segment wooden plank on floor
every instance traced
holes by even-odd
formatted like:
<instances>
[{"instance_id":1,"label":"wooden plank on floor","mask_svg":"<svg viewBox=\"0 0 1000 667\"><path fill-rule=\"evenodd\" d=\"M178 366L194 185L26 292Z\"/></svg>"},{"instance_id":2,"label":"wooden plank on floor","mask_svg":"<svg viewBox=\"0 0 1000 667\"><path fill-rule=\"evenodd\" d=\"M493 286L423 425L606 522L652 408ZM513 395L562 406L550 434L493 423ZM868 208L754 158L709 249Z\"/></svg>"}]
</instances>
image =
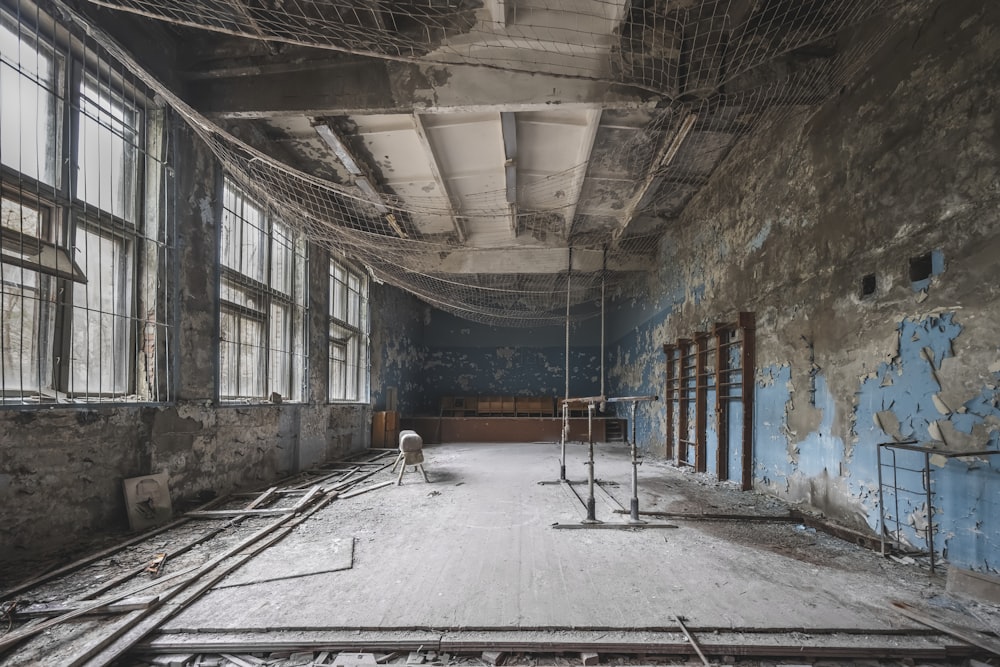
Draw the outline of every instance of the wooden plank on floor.
<instances>
[{"instance_id":1,"label":"wooden plank on floor","mask_svg":"<svg viewBox=\"0 0 1000 667\"><path fill-rule=\"evenodd\" d=\"M970 629L957 627L927 610L920 610L904 602L895 600L889 602L892 608L903 615L922 624L940 631L967 643L1000 656L1000 641Z\"/></svg>"},{"instance_id":2,"label":"wooden plank on floor","mask_svg":"<svg viewBox=\"0 0 1000 667\"><path fill-rule=\"evenodd\" d=\"M17 594L62 575L70 573L102 558L119 552L128 547L160 534L187 522L188 517L182 517L173 521L85 557L21 583L0 593L0 600L13 598ZM201 511L217 505L226 500L226 495L212 500L198 507L195 511Z\"/></svg>"},{"instance_id":3,"label":"wooden plank on floor","mask_svg":"<svg viewBox=\"0 0 1000 667\"><path fill-rule=\"evenodd\" d=\"M393 480L389 480L344 493L339 496L340 499L345 499L353 497L378 489L391 485L395 483Z\"/></svg>"},{"instance_id":4,"label":"wooden plank on floor","mask_svg":"<svg viewBox=\"0 0 1000 667\"><path fill-rule=\"evenodd\" d=\"M628 529L678 529L677 525L661 523L640 523L636 524L620 523L575 523L565 524L558 523L552 524L551 528L558 529L605 529L610 530L619 529L623 530Z\"/></svg>"},{"instance_id":5,"label":"wooden plank on floor","mask_svg":"<svg viewBox=\"0 0 1000 667\"><path fill-rule=\"evenodd\" d=\"M258 497L247 505L245 509L250 510L255 509L272 498L278 490L278 486L272 486L259 495Z\"/></svg>"}]
</instances>

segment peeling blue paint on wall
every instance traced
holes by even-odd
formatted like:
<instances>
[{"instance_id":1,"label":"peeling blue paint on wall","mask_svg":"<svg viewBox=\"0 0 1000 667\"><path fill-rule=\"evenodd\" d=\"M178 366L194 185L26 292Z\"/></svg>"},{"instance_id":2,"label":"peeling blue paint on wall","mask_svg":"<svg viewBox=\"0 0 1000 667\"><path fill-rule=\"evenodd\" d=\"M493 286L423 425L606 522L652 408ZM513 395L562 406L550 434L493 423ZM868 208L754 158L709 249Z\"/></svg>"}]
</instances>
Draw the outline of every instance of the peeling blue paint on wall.
<instances>
[{"instance_id":1,"label":"peeling blue paint on wall","mask_svg":"<svg viewBox=\"0 0 1000 667\"><path fill-rule=\"evenodd\" d=\"M928 444L948 423L959 433L971 434L978 426L986 436L974 445L976 449L1000 448L1000 437L994 425L1000 424L1000 373L962 405L963 412L942 413L933 399L942 389L938 378L943 360L953 356L953 342L963 331L953 312L918 320L906 319L898 325L899 344L897 356L890 362L880 364L874 374L860 382L855 411L854 433L856 439L849 459L844 457L850 493L865 509L867 522L873 530L879 531L877 444L893 440L877 423L892 431L899 423L897 436ZM1000 514L997 507L1000 484L1000 456L977 459L932 459L932 499L936 531L935 548L956 566L996 572L1000 565ZM924 462L923 453L894 450L899 469L896 473L895 485L908 491L896 494L889 490L885 495L885 505L892 518L900 518L901 538L918 548L926 548L926 505L921 472ZM883 461L890 462L893 453L883 450ZM800 470L811 464L802 457ZM891 475L891 468L883 467L883 476Z\"/></svg>"},{"instance_id":2,"label":"peeling blue paint on wall","mask_svg":"<svg viewBox=\"0 0 1000 667\"><path fill-rule=\"evenodd\" d=\"M879 430L873 432L878 412L891 412L899 421L899 435L921 441L932 440L928 425L943 418L932 398L941 388L937 378L937 372L945 358L953 356L952 343L962 330L961 325L954 321L954 314L949 313L938 317L929 317L920 321L906 319L899 326L899 348L896 358L890 363L883 362L878 366L875 377L870 377L861 382L856 413L856 433L860 444L878 444L866 438L873 434L878 441L886 440L886 434Z\"/></svg>"},{"instance_id":3,"label":"peeling blue paint on wall","mask_svg":"<svg viewBox=\"0 0 1000 667\"><path fill-rule=\"evenodd\" d=\"M661 449L665 440L665 409L663 400L665 359L662 349L663 342L656 333L669 313L665 311L637 326L610 346L607 355L607 371L605 393L609 396L639 396L656 395L661 397L659 401L638 403L635 428L637 444L642 451L647 452L652 448ZM629 408L624 404L614 404L614 414L623 419L630 418ZM629 423L629 434L633 427Z\"/></svg>"},{"instance_id":4,"label":"peeling blue paint on wall","mask_svg":"<svg viewBox=\"0 0 1000 667\"><path fill-rule=\"evenodd\" d=\"M847 451L844 441L834 433L838 414L835 397L829 387L827 377L820 373L815 375L814 401L799 409L816 410L819 414L819 423L814 430L804 433L794 433L788 423L788 413L795 408L791 388L791 368L785 365L766 368L758 377L755 393L755 419L756 438L755 447L755 478L779 493L796 501L804 501L815 507L828 508L830 503L841 504L831 499L839 493L843 493Z\"/></svg>"},{"instance_id":5,"label":"peeling blue paint on wall","mask_svg":"<svg viewBox=\"0 0 1000 667\"><path fill-rule=\"evenodd\" d=\"M468 395L552 396L561 398L565 392L565 349L554 347L521 347L461 348L432 348L428 350L424 370L424 381L434 402L441 396ZM575 396L595 395L600 387L600 347L590 348L570 348L570 392Z\"/></svg>"},{"instance_id":6,"label":"peeling blue paint on wall","mask_svg":"<svg viewBox=\"0 0 1000 667\"><path fill-rule=\"evenodd\" d=\"M760 372L756 383L754 404L755 434L755 478L761 481L768 486L775 486L784 491L788 491L788 478L794 470L794 461L790 459L788 451L788 439L786 413L791 397L790 383L792 371L788 365L767 367Z\"/></svg>"},{"instance_id":7,"label":"peeling blue paint on wall","mask_svg":"<svg viewBox=\"0 0 1000 667\"><path fill-rule=\"evenodd\" d=\"M771 232L772 225L771 221L766 221L765 223L756 235L750 242L748 250L751 252L759 250L763 247L763 245L768 238Z\"/></svg>"},{"instance_id":8,"label":"peeling blue paint on wall","mask_svg":"<svg viewBox=\"0 0 1000 667\"><path fill-rule=\"evenodd\" d=\"M371 402L374 410L386 410L386 388L397 387L397 409L404 414L414 414L422 409L425 390L422 373L425 351L423 343L423 315L426 305L408 293L387 285L372 285L370 292L372 335L370 352L371 362Z\"/></svg>"},{"instance_id":9,"label":"peeling blue paint on wall","mask_svg":"<svg viewBox=\"0 0 1000 667\"><path fill-rule=\"evenodd\" d=\"M822 412L821 422L817 430L805 435L797 444L798 472L808 477L814 477L825 474L831 477L840 477L841 467L845 460L845 445L842 439L833 435L834 421L836 414L835 400L828 387L826 378L822 373L815 376L815 407Z\"/></svg>"}]
</instances>

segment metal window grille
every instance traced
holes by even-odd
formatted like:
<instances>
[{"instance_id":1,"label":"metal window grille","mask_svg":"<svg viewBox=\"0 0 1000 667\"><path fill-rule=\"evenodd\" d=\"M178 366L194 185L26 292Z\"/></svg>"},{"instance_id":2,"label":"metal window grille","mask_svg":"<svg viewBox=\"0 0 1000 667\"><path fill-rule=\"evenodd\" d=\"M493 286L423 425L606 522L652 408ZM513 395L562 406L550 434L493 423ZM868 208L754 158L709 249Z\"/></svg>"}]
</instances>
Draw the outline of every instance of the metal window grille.
<instances>
[{"instance_id":1,"label":"metal window grille","mask_svg":"<svg viewBox=\"0 0 1000 667\"><path fill-rule=\"evenodd\" d=\"M171 399L170 357L171 329L165 313L174 282L169 268L173 255L172 214L168 194L170 183L166 111L152 102L145 87L76 25L61 25L38 10L14 3L0 6L0 227L3 236L0 246L0 400L4 405L93 402L159 402Z\"/></svg>"},{"instance_id":2,"label":"metal window grille","mask_svg":"<svg viewBox=\"0 0 1000 667\"><path fill-rule=\"evenodd\" d=\"M306 247L305 239L272 214L268 209L247 195L237 184L227 177L224 181L220 250L221 278L220 289L220 398L225 401L303 400L305 359Z\"/></svg>"},{"instance_id":3,"label":"metal window grille","mask_svg":"<svg viewBox=\"0 0 1000 667\"><path fill-rule=\"evenodd\" d=\"M331 260L329 278L329 397L330 401L367 402L369 398L369 320L368 281L365 275L336 260Z\"/></svg>"}]
</instances>

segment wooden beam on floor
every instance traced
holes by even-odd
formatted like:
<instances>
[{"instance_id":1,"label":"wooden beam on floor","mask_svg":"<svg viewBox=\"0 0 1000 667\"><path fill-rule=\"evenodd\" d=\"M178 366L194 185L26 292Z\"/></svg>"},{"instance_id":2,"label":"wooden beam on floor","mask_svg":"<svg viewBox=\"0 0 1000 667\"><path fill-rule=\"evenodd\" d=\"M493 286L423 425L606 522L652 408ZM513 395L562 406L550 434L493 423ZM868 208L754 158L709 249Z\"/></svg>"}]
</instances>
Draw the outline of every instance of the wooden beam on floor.
<instances>
[{"instance_id":1,"label":"wooden beam on floor","mask_svg":"<svg viewBox=\"0 0 1000 667\"><path fill-rule=\"evenodd\" d=\"M350 498L378 489L391 485L395 483L392 479L387 481L382 482L341 494L338 498L343 499Z\"/></svg>"},{"instance_id":2,"label":"wooden beam on floor","mask_svg":"<svg viewBox=\"0 0 1000 667\"><path fill-rule=\"evenodd\" d=\"M551 527L555 529L675 529L680 527L672 524L649 523L637 524L600 523L592 524L587 523L571 524L566 524L554 523Z\"/></svg>"},{"instance_id":3,"label":"wooden beam on floor","mask_svg":"<svg viewBox=\"0 0 1000 667\"><path fill-rule=\"evenodd\" d=\"M994 654L1000 656L1000 642L996 639L970 629L956 627L930 612L920 610L902 601L891 601L890 605L895 611L915 621L956 638L969 644Z\"/></svg>"},{"instance_id":4,"label":"wooden beam on floor","mask_svg":"<svg viewBox=\"0 0 1000 667\"><path fill-rule=\"evenodd\" d=\"M790 515L782 515L772 516L766 515L744 514L698 513L659 511L640 511L639 515L682 520L705 521L727 521L773 523L801 523L801 518ZM618 514L628 514L630 510L622 509L613 511Z\"/></svg>"},{"instance_id":5,"label":"wooden beam on floor","mask_svg":"<svg viewBox=\"0 0 1000 667\"><path fill-rule=\"evenodd\" d=\"M62 575L70 573L105 557L119 552L128 547L160 534L185 523L189 520L186 516L173 521L85 557L58 568L42 574L6 590L0 593L0 600L9 599L24 591ZM223 496L212 500L198 507L195 511L206 510L223 502L227 498Z\"/></svg>"}]
</instances>

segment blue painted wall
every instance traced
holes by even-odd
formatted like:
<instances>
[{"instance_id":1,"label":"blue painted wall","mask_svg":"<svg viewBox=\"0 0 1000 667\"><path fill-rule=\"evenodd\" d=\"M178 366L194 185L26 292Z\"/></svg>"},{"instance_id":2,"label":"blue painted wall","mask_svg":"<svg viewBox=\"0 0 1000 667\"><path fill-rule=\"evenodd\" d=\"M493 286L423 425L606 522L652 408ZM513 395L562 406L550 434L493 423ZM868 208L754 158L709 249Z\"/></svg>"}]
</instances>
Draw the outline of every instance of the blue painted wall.
<instances>
[{"instance_id":1,"label":"blue painted wall","mask_svg":"<svg viewBox=\"0 0 1000 667\"><path fill-rule=\"evenodd\" d=\"M996 142L995 108L1000 104L996 52L1000 45L1000 9L964 0L940 5L933 32L914 27L899 39L910 46L890 52L864 78L814 113L786 117L766 136L747 136L698 193L677 220L667 222L652 271L616 293L609 308L608 395L662 394L665 367L662 346L748 311L756 313L754 487L822 511L829 519L863 531L879 527L877 445L894 437L943 442L954 452L968 447L1000 449L1000 301L996 256L1000 256L1000 228L995 184L1000 177L1000 149ZM933 460L932 499L937 551L956 566L1000 572L1000 456ZM919 549L926 545L927 509L919 474L900 472L898 484L919 491L898 498L903 538ZM664 404L639 412L638 440L650 453L659 454L666 436ZM710 413L706 460L714 472L718 440ZM910 262L930 254L929 277L913 281ZM730 431L729 475L738 473L738 428ZM922 463L922 455L900 452L900 462L910 468ZM861 295L861 278L876 275L876 292ZM897 498L890 494L885 504L896 510Z\"/></svg>"},{"instance_id":2,"label":"blue painted wall","mask_svg":"<svg viewBox=\"0 0 1000 667\"><path fill-rule=\"evenodd\" d=\"M426 354L424 343L424 319L428 306L410 294L387 285L372 284L370 288L370 303L372 324L370 345L371 367L371 399L374 410L386 410L386 389L394 386L397 390L397 409L403 414L415 414L422 411L426 386L423 371Z\"/></svg>"},{"instance_id":3,"label":"blue painted wall","mask_svg":"<svg viewBox=\"0 0 1000 667\"><path fill-rule=\"evenodd\" d=\"M890 362L879 363L876 372L858 383L853 418L855 440L848 445L833 433L838 410L823 373L816 376L816 406L823 414L818 430L793 436L786 421L791 400L791 369L787 366L767 367L758 373L755 412L756 427L755 476L762 485L784 495L800 487L825 491L840 487L850 497L856 499L867 523L876 533L880 528L877 446L893 440L893 436L929 444L948 432L946 422L958 432L971 435L982 426L982 438L971 437L968 443L954 442L936 445L959 451L970 446L976 449L998 449L998 431L986 431L986 425L1000 423L1000 374L956 409L942 412L933 398L943 389L938 379L943 361L953 356L952 348L962 329L955 312L918 319L904 319L898 326L898 355ZM931 464L932 498L936 530L935 551L958 566L997 570L1000 548L1000 515L997 511L1000 483L1000 457L948 459L934 457ZM918 549L927 549L927 512L923 478L924 454L883 448L883 475L887 487L895 486L902 490L885 489L884 502L889 531L898 531L903 541ZM824 499L808 498L816 506ZM898 465L892 469L893 451Z\"/></svg>"},{"instance_id":4,"label":"blue painted wall","mask_svg":"<svg viewBox=\"0 0 1000 667\"><path fill-rule=\"evenodd\" d=\"M566 327L511 328L497 327L472 322L435 310L427 318L424 333L427 348L423 374L427 400L423 410L436 414L440 396L466 395L565 396L566 343ZM570 393L574 396L589 396L598 394L600 389L600 320L589 319L570 326Z\"/></svg>"}]
</instances>

